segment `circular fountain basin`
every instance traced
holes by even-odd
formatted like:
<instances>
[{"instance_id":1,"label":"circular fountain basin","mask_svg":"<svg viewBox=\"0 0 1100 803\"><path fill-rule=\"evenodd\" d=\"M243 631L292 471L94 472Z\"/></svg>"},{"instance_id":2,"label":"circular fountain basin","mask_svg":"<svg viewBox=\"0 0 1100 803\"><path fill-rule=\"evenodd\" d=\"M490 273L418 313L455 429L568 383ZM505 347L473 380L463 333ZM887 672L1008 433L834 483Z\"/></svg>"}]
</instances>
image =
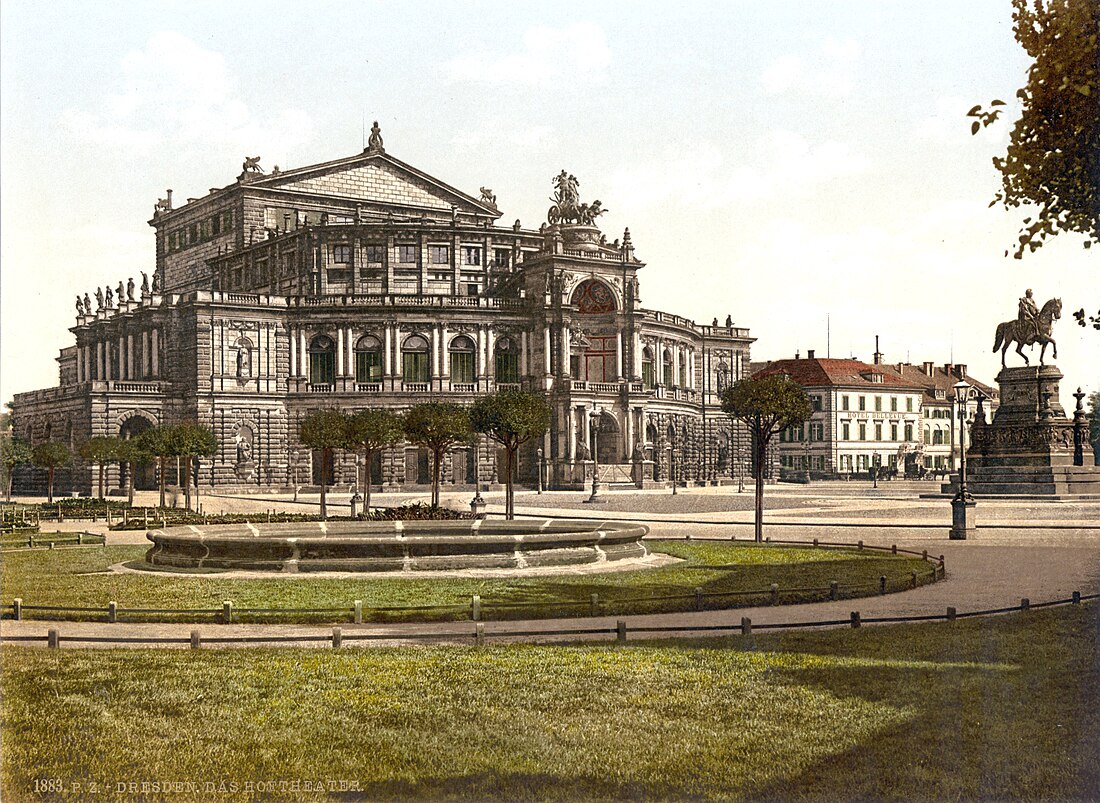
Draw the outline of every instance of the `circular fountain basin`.
<instances>
[{"instance_id":1,"label":"circular fountain basin","mask_svg":"<svg viewBox=\"0 0 1100 803\"><path fill-rule=\"evenodd\" d=\"M182 526L149 531L146 536L153 544L144 557L150 566L178 569L211 569L266 572L403 572L475 569L515 569L577 565L646 557L648 553L641 540L648 532L646 525L610 521L600 522L557 520L477 520L469 521L306 522L261 524Z\"/></svg>"}]
</instances>

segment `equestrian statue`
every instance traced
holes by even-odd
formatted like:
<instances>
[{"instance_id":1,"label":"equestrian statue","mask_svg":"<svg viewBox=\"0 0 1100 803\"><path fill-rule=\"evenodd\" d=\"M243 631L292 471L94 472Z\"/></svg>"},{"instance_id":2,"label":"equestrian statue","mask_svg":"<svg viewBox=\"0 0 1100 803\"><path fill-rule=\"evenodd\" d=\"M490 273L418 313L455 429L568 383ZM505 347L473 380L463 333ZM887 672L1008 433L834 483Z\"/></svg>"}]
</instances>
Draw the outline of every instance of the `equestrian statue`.
<instances>
[{"instance_id":1,"label":"equestrian statue","mask_svg":"<svg viewBox=\"0 0 1100 803\"><path fill-rule=\"evenodd\" d=\"M1005 362L1005 355L1011 343L1017 343L1016 351L1024 360L1026 366L1031 363L1022 351L1023 346L1033 346L1036 342L1041 344L1039 364L1042 365L1048 343L1053 347L1053 357L1057 360L1057 350L1056 341L1051 337L1052 323L1060 318L1062 306L1061 299L1054 298L1046 302L1041 309L1037 308L1032 296L1032 290L1028 289L1020 301L1017 320L1003 322L997 326L993 352L1000 350L1002 357L1002 368L1006 367Z\"/></svg>"}]
</instances>

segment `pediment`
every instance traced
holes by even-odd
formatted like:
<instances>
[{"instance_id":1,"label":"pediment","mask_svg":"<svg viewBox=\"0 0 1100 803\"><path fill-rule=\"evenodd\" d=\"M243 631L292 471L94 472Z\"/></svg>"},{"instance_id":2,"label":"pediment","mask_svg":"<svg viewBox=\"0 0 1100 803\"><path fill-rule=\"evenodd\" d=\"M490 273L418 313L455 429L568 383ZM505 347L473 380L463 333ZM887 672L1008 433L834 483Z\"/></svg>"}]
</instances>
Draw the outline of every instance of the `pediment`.
<instances>
[{"instance_id":1,"label":"pediment","mask_svg":"<svg viewBox=\"0 0 1100 803\"><path fill-rule=\"evenodd\" d=\"M249 182L249 187L320 196L336 197L375 204L434 209L449 212L453 206L460 212L498 217L498 210L386 154L368 153L347 159L262 177Z\"/></svg>"}]
</instances>

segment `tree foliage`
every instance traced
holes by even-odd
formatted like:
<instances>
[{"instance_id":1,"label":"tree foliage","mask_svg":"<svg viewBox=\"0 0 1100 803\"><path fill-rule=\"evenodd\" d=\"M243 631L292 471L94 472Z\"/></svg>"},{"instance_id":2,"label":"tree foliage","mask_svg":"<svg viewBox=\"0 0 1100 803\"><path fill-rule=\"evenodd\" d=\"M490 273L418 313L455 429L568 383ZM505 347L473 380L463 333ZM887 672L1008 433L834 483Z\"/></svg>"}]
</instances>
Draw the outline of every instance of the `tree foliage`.
<instances>
[{"instance_id":1,"label":"tree foliage","mask_svg":"<svg viewBox=\"0 0 1100 803\"><path fill-rule=\"evenodd\" d=\"M524 391L506 390L479 398L470 409L471 426L478 432L483 433L502 445L506 451L506 487L505 514L507 519L514 519L514 478L516 455L519 446L533 438L541 437L549 427L551 414L550 407L541 395Z\"/></svg>"},{"instance_id":2,"label":"tree foliage","mask_svg":"<svg viewBox=\"0 0 1100 803\"><path fill-rule=\"evenodd\" d=\"M364 466L363 486L365 490L364 512L369 512L371 500L370 466L374 454L400 441L403 436L402 418L390 410L378 408L364 410L348 416L345 423L345 436L347 448L363 452Z\"/></svg>"},{"instance_id":3,"label":"tree foliage","mask_svg":"<svg viewBox=\"0 0 1100 803\"><path fill-rule=\"evenodd\" d=\"M59 441L48 441L34 447L32 451L32 462L37 466L47 470L48 482L48 501L52 503L53 499L54 478L56 469L72 463L72 454L68 446Z\"/></svg>"},{"instance_id":4,"label":"tree foliage","mask_svg":"<svg viewBox=\"0 0 1100 803\"><path fill-rule=\"evenodd\" d=\"M1048 237L1065 231L1085 234L1085 248L1100 240L1100 83L1097 72L1100 68L1100 2L1086 0L1013 0L1014 35L1033 60L1026 86L1016 92L1024 108L1013 129L1005 155L992 160L1002 176L1002 186L991 205L1001 202L1007 207L1036 206L1035 216L1023 219L1014 253L1016 259L1041 247ZM969 112L974 133L997 118L998 110L985 111L978 105ZM991 106L1004 104L993 100Z\"/></svg>"},{"instance_id":5,"label":"tree foliage","mask_svg":"<svg viewBox=\"0 0 1100 803\"><path fill-rule=\"evenodd\" d=\"M117 458L119 449L120 439L115 437L101 436L95 436L82 443L78 449L80 456L85 460L96 464L98 468L98 499L104 499L104 478L105 464Z\"/></svg>"},{"instance_id":6,"label":"tree foliage","mask_svg":"<svg viewBox=\"0 0 1100 803\"><path fill-rule=\"evenodd\" d=\"M440 470L444 454L456 445L476 442L476 438L467 408L452 403L428 402L414 406L404 415L403 426L406 437L410 442L428 449L432 457L432 506L439 506Z\"/></svg>"},{"instance_id":7,"label":"tree foliage","mask_svg":"<svg viewBox=\"0 0 1100 803\"><path fill-rule=\"evenodd\" d=\"M327 486L331 478L327 477L327 468L333 449L346 447L347 441L347 419L342 412L335 410L318 410L310 413L301 420L299 427L299 439L305 445L313 449L319 449L322 453L320 501L320 511L322 519L327 518Z\"/></svg>"},{"instance_id":8,"label":"tree foliage","mask_svg":"<svg viewBox=\"0 0 1100 803\"><path fill-rule=\"evenodd\" d=\"M721 403L723 411L747 425L753 438L753 446L755 451L754 470L756 482L755 538L762 542L763 492L764 469L768 444L773 435L790 426L798 426L810 417L812 410L809 400L801 386L783 375L776 374L758 378L751 378L740 380L724 390L721 395Z\"/></svg>"},{"instance_id":9,"label":"tree foliage","mask_svg":"<svg viewBox=\"0 0 1100 803\"><path fill-rule=\"evenodd\" d=\"M0 436L0 465L3 469L7 500L11 500L12 485L15 465L28 464L32 462L32 451L30 445L23 439L14 437Z\"/></svg>"},{"instance_id":10,"label":"tree foliage","mask_svg":"<svg viewBox=\"0 0 1100 803\"><path fill-rule=\"evenodd\" d=\"M186 508L191 510L191 471L194 458L199 457L209 457L216 453L217 441L212 431L208 428L196 422L185 422L169 427L169 437L173 444L175 454L183 459Z\"/></svg>"},{"instance_id":11,"label":"tree foliage","mask_svg":"<svg viewBox=\"0 0 1100 803\"><path fill-rule=\"evenodd\" d=\"M158 463L159 503L161 508L165 507L165 490L166 474L165 469L167 459L178 455L176 440L173 435L172 428L168 426L156 426L148 429L139 434L134 445L143 452L156 458Z\"/></svg>"}]
</instances>

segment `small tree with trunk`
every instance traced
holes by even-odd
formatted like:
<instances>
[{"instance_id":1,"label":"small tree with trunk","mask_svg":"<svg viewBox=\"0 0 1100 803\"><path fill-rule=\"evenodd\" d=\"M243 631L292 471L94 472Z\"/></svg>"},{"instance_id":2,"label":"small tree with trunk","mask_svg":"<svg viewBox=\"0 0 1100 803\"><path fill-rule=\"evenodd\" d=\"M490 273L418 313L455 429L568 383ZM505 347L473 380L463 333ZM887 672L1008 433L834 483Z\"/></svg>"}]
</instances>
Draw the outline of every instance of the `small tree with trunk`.
<instances>
[{"instance_id":1,"label":"small tree with trunk","mask_svg":"<svg viewBox=\"0 0 1100 803\"><path fill-rule=\"evenodd\" d=\"M143 453L156 457L158 465L159 493L159 508L165 508L166 460L177 455L177 445L172 433L172 427L164 426L158 426L143 431L136 439L136 445Z\"/></svg>"},{"instance_id":2,"label":"small tree with trunk","mask_svg":"<svg viewBox=\"0 0 1100 803\"><path fill-rule=\"evenodd\" d=\"M413 406L404 416L403 427L406 436L410 442L428 449L432 458L432 506L438 507L440 495L440 475L443 455L454 446L473 442L475 438L467 408L451 403L429 402Z\"/></svg>"},{"instance_id":3,"label":"small tree with trunk","mask_svg":"<svg viewBox=\"0 0 1100 803\"><path fill-rule=\"evenodd\" d=\"M403 436L402 420L400 416L390 410L375 408L361 411L348 416L346 423L346 440L347 448L362 452L364 458L363 479L362 485L365 489L365 497L364 512L369 513L371 502L371 488L370 473L372 460L375 454L401 440Z\"/></svg>"},{"instance_id":4,"label":"small tree with trunk","mask_svg":"<svg viewBox=\"0 0 1100 803\"><path fill-rule=\"evenodd\" d=\"M759 378L742 379L723 391L721 401L723 411L747 425L753 438L754 458L754 473L756 482L755 503L755 541L763 542L764 470L768 444L773 435L790 426L800 425L811 416L812 408L803 388L785 376L776 374Z\"/></svg>"},{"instance_id":5,"label":"small tree with trunk","mask_svg":"<svg viewBox=\"0 0 1100 803\"><path fill-rule=\"evenodd\" d=\"M347 420L344 414L336 410L318 410L310 413L302 419L299 428L299 438L302 443L312 449L319 449L322 453L320 503L320 512L322 519L327 519L327 485L330 479L327 475L328 464L334 448L343 448L347 443Z\"/></svg>"},{"instance_id":6,"label":"small tree with trunk","mask_svg":"<svg viewBox=\"0 0 1100 803\"><path fill-rule=\"evenodd\" d=\"M36 466L46 469L48 480L48 502L53 503L54 482L56 469L72 463L72 454L70 450L64 443L57 441L49 441L35 446L32 452L32 461Z\"/></svg>"},{"instance_id":7,"label":"small tree with trunk","mask_svg":"<svg viewBox=\"0 0 1100 803\"><path fill-rule=\"evenodd\" d=\"M104 477L106 464L111 461L117 459L119 448L121 442L119 438L113 437L97 436L89 439L80 445L78 452L82 458L98 465L98 491L97 498L104 499Z\"/></svg>"},{"instance_id":8,"label":"small tree with trunk","mask_svg":"<svg viewBox=\"0 0 1100 803\"><path fill-rule=\"evenodd\" d=\"M549 427L551 414L550 407L541 395L524 391L506 390L477 399L470 411L471 424L476 431L487 435L506 450L506 476L505 517L510 520L514 518L514 478L518 448L533 438L541 438Z\"/></svg>"},{"instance_id":9,"label":"small tree with trunk","mask_svg":"<svg viewBox=\"0 0 1100 803\"><path fill-rule=\"evenodd\" d=\"M197 457L208 457L214 454L217 448L217 442L213 433L210 429L195 422L186 422L171 427L171 438L175 444L175 454L183 458L184 472L185 501L186 509L191 510L192 497L191 482L193 460Z\"/></svg>"},{"instance_id":10,"label":"small tree with trunk","mask_svg":"<svg viewBox=\"0 0 1100 803\"><path fill-rule=\"evenodd\" d=\"M120 468L125 467L125 473L126 477L125 490L129 505L133 507L134 497L134 470L136 465L146 461L150 455L141 448L141 444L138 438L120 439L116 453L116 458L119 462Z\"/></svg>"},{"instance_id":11,"label":"small tree with trunk","mask_svg":"<svg viewBox=\"0 0 1100 803\"><path fill-rule=\"evenodd\" d=\"M15 466L32 463L32 450L29 444L21 438L2 436L0 440L0 458L5 475L4 480L7 500L11 501L14 472Z\"/></svg>"}]
</instances>

